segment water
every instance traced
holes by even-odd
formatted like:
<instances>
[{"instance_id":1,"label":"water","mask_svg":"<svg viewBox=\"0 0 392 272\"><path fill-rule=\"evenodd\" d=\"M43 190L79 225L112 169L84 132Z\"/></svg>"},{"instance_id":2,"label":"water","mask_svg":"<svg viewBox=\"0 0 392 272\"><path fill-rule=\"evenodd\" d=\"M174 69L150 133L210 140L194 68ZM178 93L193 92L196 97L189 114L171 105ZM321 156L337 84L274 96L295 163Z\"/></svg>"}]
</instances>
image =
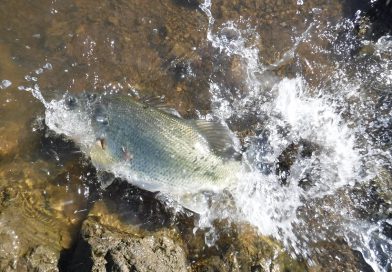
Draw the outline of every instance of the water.
<instances>
[{"instance_id":1,"label":"water","mask_svg":"<svg viewBox=\"0 0 392 272\"><path fill-rule=\"evenodd\" d=\"M315 254L310 244L342 237L356 250L360 251L367 262L375 271L389 270L391 264L392 240L382 229L390 224L391 199L385 199L385 207L380 207L379 218L364 218L355 213L356 201L344 204L342 193L354 198L353 188L366 187L371 180L390 171L391 154L390 149L390 136L387 131L391 124L391 112L389 95L391 84L391 55L387 52L390 47L390 36L383 36L377 42L363 41L361 45L355 45L352 22L344 19L325 27L316 20L307 23L308 27L300 36L294 38L293 46L272 66L259 62L257 44L262 37L253 29L249 27L244 30L236 26L236 22L230 21L214 28L214 20L211 10L211 1L206 1L201 7L209 18L208 39L222 57L239 57L242 67L246 93L233 89L220 81L209 82L214 114L229 122L233 118L246 120L251 115L255 116L259 133L246 139L249 143L245 155L255 171L246 176L233 192L239 212L237 216L257 226L262 233L281 239L290 248L300 255L308 257L311 263ZM304 64L295 66L295 74L290 78L283 77L271 79L270 70L283 65L290 61ZM283 153L294 145L299 146L289 168L279 172L279 162ZM315 86L306 75L319 65L323 65L330 74ZM327 63L317 60L310 64L298 47L307 45L313 54L322 54L330 58ZM361 46L370 46L375 52L351 57L351 52ZM320 48L315 40L317 36L331 43L332 49ZM301 155L305 150L304 142L314 146L307 155ZM371 198L368 187L362 197ZM249 34L257 42L249 44ZM337 41L337 35L344 35L343 40ZM373 89L369 84L378 84L377 89ZM313 220L321 221L310 226ZM390 174L386 175L385 179L390 180ZM324 218L326 212L331 213Z\"/></svg>"},{"instance_id":2,"label":"water","mask_svg":"<svg viewBox=\"0 0 392 272\"><path fill-rule=\"evenodd\" d=\"M358 39L353 21L342 16L344 7L340 1L314 4L300 0L288 8L282 3L260 5L257 1L245 1L240 9L233 3L205 0L198 10L176 6L172 1L163 1L158 8L142 1L136 5L86 2L39 1L23 8L23 3L2 4L2 31L0 60L4 69L0 69L0 93L4 116L3 127L13 135L4 134L11 151L0 146L1 163L7 173L20 160L39 165L46 183L60 186L59 192L45 200L58 208L57 218L71 218L73 223L61 230L71 237L95 200L94 194L96 178L92 167L75 146L44 130L43 121L50 128L59 127L55 132L79 134L83 147L92 141L87 116L77 116L73 120L65 118L64 95L84 90L109 93L113 91L144 95L162 95L186 118L221 119L238 134L244 150L243 157L252 170L241 177L236 186L218 196L211 196L210 207L202 210L194 231L206 230L205 245L213 247L219 238L221 229L215 227L216 219L249 223L263 235L270 235L283 243L287 251L294 256L305 258L310 265L325 265L332 261L339 263L345 245L358 252L374 272L391 270L392 243L391 232L391 143L392 38L387 35L375 40ZM35 15L30 26L3 15L11 7ZM3 232L13 239L8 245L23 248L15 237L18 232L16 219ZM20 150L11 138L16 132L23 140ZM42 184L34 180L33 193L41 189ZM136 201L138 206L149 206L150 201ZM20 190L25 193L31 188L24 184ZM26 124L15 128L9 123ZM144 218L132 210L138 216L137 223ZM45 151L39 155L38 145ZM146 193L136 192L133 197ZM47 240L57 243L56 238Z\"/></svg>"}]
</instances>

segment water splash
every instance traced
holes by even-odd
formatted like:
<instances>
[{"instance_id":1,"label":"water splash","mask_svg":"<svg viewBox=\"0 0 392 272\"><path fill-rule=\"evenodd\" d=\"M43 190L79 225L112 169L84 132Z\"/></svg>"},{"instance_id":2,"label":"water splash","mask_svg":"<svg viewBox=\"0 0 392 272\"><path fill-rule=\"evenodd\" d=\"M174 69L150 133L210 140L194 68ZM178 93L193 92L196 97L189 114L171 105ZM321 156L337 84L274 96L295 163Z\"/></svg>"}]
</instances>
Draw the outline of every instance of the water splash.
<instances>
[{"instance_id":1,"label":"water splash","mask_svg":"<svg viewBox=\"0 0 392 272\"><path fill-rule=\"evenodd\" d=\"M12 84L12 82L8 80L2 80L0 83L0 89L5 89L11 86Z\"/></svg>"},{"instance_id":2,"label":"water splash","mask_svg":"<svg viewBox=\"0 0 392 272\"><path fill-rule=\"evenodd\" d=\"M248 37L252 35L257 42L261 37L249 26L243 31L232 21L225 23L214 33L213 28L215 22L211 10L211 1L206 1L200 6L210 20L207 38L223 57L240 58L243 71L244 90L233 90L219 80L211 81L210 86L214 114L227 121L234 118L246 121L244 117L251 115L258 120L253 127L257 134L244 139L248 146L245 156L255 171L244 175L237 188L231 190L239 211L235 214L215 214L210 209L201 220L200 227L209 226L208 222L219 216L236 220L244 220L254 225L265 235L272 235L281 240L298 254L311 258L312 251L308 242L322 241L334 237L344 237L353 249L360 251L368 264L376 271L388 269L391 264L391 239L381 233L383 224L388 224L387 211L380 220L374 222L358 217L354 203L348 201L342 206L341 194L352 197L354 188L367 192L363 187L379 176L381 172L391 168L390 135L387 131L391 126L391 100L387 90L391 84L391 57L388 50L391 45L389 36L383 37L375 43L364 41L374 53L368 61L358 58L349 63L338 61L343 56L350 56L355 48L352 22L346 20L324 27L310 23L307 29L293 44L292 48L271 66L260 63L258 47L249 44ZM279 78L269 71L287 64L288 60L295 59L303 60L307 66L312 67L306 58L302 59L297 52L298 45L308 42L315 54L323 54L330 58L330 65L336 69L326 81L315 87L308 84L301 72L294 78ZM317 203L312 212L320 221L317 232L306 216L310 203ZM319 47L314 37L321 37L332 44L332 50ZM335 33L346 33L344 41L338 41ZM333 199L334 205L320 203L324 199ZM281 160L290 160L289 166L280 164ZM332 213L327 219L319 214ZM365 194L364 199L372 197Z\"/></svg>"}]
</instances>

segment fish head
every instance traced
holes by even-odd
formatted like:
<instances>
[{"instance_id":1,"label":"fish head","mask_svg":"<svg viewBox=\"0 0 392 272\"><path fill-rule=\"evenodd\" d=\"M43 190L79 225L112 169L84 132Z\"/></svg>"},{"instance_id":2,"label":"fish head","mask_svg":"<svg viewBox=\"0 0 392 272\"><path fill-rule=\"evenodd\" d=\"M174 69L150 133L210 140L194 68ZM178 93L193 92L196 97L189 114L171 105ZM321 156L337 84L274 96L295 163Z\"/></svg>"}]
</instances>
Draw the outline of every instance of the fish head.
<instances>
[{"instance_id":1,"label":"fish head","mask_svg":"<svg viewBox=\"0 0 392 272\"><path fill-rule=\"evenodd\" d=\"M109 124L108 119L107 103L106 99L102 96L97 95L93 93L83 93L78 95L65 94L61 99L51 101L46 105L45 118L45 122L48 128L58 134L64 136L79 146L81 150L86 156L90 157L95 167L101 170L110 170L115 163L123 161L120 155L123 149L117 150L118 147L111 134L107 135L107 129ZM125 150L123 156L126 157L127 153Z\"/></svg>"},{"instance_id":2,"label":"fish head","mask_svg":"<svg viewBox=\"0 0 392 272\"><path fill-rule=\"evenodd\" d=\"M58 134L62 135L80 145L82 149L89 149L95 142L95 133L91 123L93 105L94 105L96 99L96 95L89 94L76 95L66 94L60 99L51 101L46 105L45 118L45 123L49 129Z\"/></svg>"}]
</instances>

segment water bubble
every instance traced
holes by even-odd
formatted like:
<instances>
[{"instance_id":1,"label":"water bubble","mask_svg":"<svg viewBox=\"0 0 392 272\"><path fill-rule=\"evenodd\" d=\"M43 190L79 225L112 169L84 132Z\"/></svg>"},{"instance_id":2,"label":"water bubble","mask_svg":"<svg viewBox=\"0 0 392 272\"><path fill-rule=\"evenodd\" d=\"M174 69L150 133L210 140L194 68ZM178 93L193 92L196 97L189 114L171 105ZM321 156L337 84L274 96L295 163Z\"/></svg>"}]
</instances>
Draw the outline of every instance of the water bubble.
<instances>
[{"instance_id":1,"label":"water bubble","mask_svg":"<svg viewBox=\"0 0 392 272\"><path fill-rule=\"evenodd\" d=\"M5 89L11 86L12 84L12 82L8 80L2 80L0 84L0 89Z\"/></svg>"},{"instance_id":2,"label":"water bubble","mask_svg":"<svg viewBox=\"0 0 392 272\"><path fill-rule=\"evenodd\" d=\"M43 73L43 69L42 68L38 68L40 69L35 70L35 73L38 75Z\"/></svg>"},{"instance_id":3,"label":"water bubble","mask_svg":"<svg viewBox=\"0 0 392 272\"><path fill-rule=\"evenodd\" d=\"M48 70L52 70L53 68L51 63L46 63L43 67L43 68Z\"/></svg>"}]
</instances>

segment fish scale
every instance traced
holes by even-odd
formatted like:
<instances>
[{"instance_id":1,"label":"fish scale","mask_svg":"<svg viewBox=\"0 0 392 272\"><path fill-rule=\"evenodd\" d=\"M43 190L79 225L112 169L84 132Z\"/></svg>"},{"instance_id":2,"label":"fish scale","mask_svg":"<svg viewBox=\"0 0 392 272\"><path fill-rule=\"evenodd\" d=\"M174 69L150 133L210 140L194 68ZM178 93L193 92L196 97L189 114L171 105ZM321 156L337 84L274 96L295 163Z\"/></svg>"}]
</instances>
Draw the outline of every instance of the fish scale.
<instances>
[{"instance_id":1,"label":"fish scale","mask_svg":"<svg viewBox=\"0 0 392 272\"><path fill-rule=\"evenodd\" d=\"M182 189L194 191L198 190L223 188L232 183L235 175L241 168L241 164L237 161L220 157L212 151L207 140L208 136L203 135L191 120L185 120L150 106L145 105L126 96L116 95L112 96L102 96L96 107L104 106L104 110L91 121L97 138L104 136L105 147L98 152L93 152L91 156L93 162L102 169L124 176L132 177L130 181L144 188L153 187L157 189L177 190L179 185ZM108 125L99 121L102 113L108 119ZM103 157L110 157L111 165L101 163ZM131 154L132 159L128 160L124 159L124 149ZM212 131L217 123L209 123ZM222 136L222 141L226 138Z\"/></svg>"}]
</instances>

